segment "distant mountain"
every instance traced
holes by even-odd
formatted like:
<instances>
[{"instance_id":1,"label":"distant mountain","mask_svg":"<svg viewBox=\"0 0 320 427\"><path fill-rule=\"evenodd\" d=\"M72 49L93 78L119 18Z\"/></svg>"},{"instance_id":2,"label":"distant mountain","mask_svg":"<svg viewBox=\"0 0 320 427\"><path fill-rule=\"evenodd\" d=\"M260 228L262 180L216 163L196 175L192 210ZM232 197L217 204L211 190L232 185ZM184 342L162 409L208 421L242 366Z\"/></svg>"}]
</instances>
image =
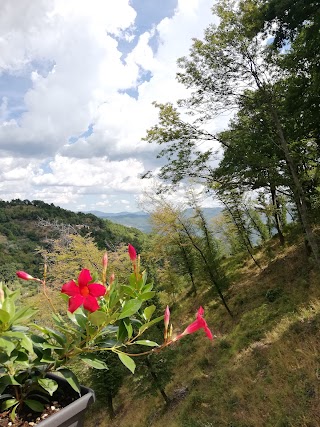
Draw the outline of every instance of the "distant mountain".
<instances>
[{"instance_id":1,"label":"distant mountain","mask_svg":"<svg viewBox=\"0 0 320 427\"><path fill-rule=\"evenodd\" d=\"M92 211L88 212L100 218L107 219L115 223L128 227L132 227L137 229L143 232L147 233L151 232L151 225L149 220L150 216L149 214L141 211L132 213L128 212L111 213L107 213L99 211Z\"/></svg>"},{"instance_id":2,"label":"distant mountain","mask_svg":"<svg viewBox=\"0 0 320 427\"><path fill-rule=\"evenodd\" d=\"M132 217L143 216L147 216L150 215L142 211L135 212L131 213L129 212L109 213L104 212L95 210L87 212L84 213L89 213L101 218L105 218L122 217Z\"/></svg>"},{"instance_id":3,"label":"distant mountain","mask_svg":"<svg viewBox=\"0 0 320 427\"><path fill-rule=\"evenodd\" d=\"M127 227L133 227L137 229L146 233L150 233L152 230L150 220L150 214L142 211L135 212L129 213L131 212L109 213L98 211L90 211L89 213L93 214L97 217L110 220L115 223L123 225ZM213 208L204 208L203 210L205 218L209 221L214 217L220 214L222 209L223 208L218 207ZM187 209L186 213L188 217L191 217L193 213L192 209Z\"/></svg>"}]
</instances>

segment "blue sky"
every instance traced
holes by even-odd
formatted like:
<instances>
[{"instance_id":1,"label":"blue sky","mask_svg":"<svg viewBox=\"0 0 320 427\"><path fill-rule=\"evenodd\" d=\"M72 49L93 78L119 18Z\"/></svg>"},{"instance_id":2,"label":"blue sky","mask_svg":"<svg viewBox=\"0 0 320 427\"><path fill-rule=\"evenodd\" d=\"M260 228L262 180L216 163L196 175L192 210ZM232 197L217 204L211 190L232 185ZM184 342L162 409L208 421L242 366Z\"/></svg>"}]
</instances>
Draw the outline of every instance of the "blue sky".
<instances>
[{"instance_id":1,"label":"blue sky","mask_svg":"<svg viewBox=\"0 0 320 427\"><path fill-rule=\"evenodd\" d=\"M155 180L140 180L141 174L148 170L157 171L162 163L156 159L157 148L142 141L147 129L156 123L158 115L151 102L173 102L187 95L186 89L175 80L177 58L187 54L194 37L202 38L203 31L214 19L210 12L212 1L206 0L97 0L32 0L19 0L19 10L11 0L1 0L2 12L0 16L0 145L0 199L9 200L16 198L33 200L38 199L77 211L99 210L107 212L136 211L143 191L156 185Z\"/></svg>"}]
</instances>

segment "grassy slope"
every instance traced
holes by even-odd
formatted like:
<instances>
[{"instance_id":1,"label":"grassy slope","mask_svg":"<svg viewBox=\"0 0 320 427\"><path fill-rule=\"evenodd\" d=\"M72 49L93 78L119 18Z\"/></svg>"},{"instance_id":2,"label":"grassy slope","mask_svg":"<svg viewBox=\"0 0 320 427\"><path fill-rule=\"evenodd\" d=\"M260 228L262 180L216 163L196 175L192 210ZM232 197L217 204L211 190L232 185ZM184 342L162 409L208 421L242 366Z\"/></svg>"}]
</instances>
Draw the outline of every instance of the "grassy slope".
<instances>
[{"instance_id":1,"label":"grassy slope","mask_svg":"<svg viewBox=\"0 0 320 427\"><path fill-rule=\"evenodd\" d=\"M233 322L207 289L202 289L196 300L183 300L179 309L171 314L176 332L192 320L196 308L201 304L205 306L207 320L217 337L213 344L200 332L186 338L171 350L176 360L175 380L165 389L173 401L169 408L165 409L160 397L139 397L135 394L134 377L129 378L128 387L122 389L115 403L117 415L113 422L108 421L106 412L100 410L96 422L96 426L125 427L209 427L218 426L241 427L259 426L286 427L315 427L320 425L320 274L308 265L302 242L289 243L284 252L277 252L277 242L273 241L267 251L257 254L264 269L260 270L249 260L237 271L230 266L233 284L227 297L235 315ZM272 260L266 256L273 254Z\"/></svg>"}]
</instances>

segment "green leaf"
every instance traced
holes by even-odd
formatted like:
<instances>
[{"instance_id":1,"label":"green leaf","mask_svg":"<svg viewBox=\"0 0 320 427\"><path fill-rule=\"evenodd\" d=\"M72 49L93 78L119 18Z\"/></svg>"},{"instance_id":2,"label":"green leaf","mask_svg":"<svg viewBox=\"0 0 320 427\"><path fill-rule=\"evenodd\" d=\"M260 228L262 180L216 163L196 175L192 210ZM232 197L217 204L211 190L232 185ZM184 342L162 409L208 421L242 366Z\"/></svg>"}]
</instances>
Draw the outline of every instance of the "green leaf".
<instances>
[{"instance_id":1,"label":"green leaf","mask_svg":"<svg viewBox=\"0 0 320 427\"><path fill-rule=\"evenodd\" d=\"M3 323L8 323L10 319L10 314L6 311L2 309L0 309L0 321Z\"/></svg>"},{"instance_id":2,"label":"green leaf","mask_svg":"<svg viewBox=\"0 0 320 427\"><path fill-rule=\"evenodd\" d=\"M29 358L28 359L28 354L26 354L26 353L22 351L18 351L17 354L17 356L15 360L17 362L23 363L24 362L28 362Z\"/></svg>"},{"instance_id":3,"label":"green leaf","mask_svg":"<svg viewBox=\"0 0 320 427\"><path fill-rule=\"evenodd\" d=\"M121 287L121 291L122 291L126 294L134 298L138 297L137 296L137 294L135 290L131 287L126 285L122 285Z\"/></svg>"},{"instance_id":4,"label":"green leaf","mask_svg":"<svg viewBox=\"0 0 320 427\"><path fill-rule=\"evenodd\" d=\"M142 291L144 293L152 291L153 287L153 284L151 283L146 285L142 288L141 292Z\"/></svg>"},{"instance_id":5,"label":"green leaf","mask_svg":"<svg viewBox=\"0 0 320 427\"><path fill-rule=\"evenodd\" d=\"M98 343L99 347L102 348L110 348L110 349L115 346L118 342L117 340L112 339L108 339L103 341L102 341Z\"/></svg>"},{"instance_id":6,"label":"green leaf","mask_svg":"<svg viewBox=\"0 0 320 427\"><path fill-rule=\"evenodd\" d=\"M145 269L142 273L142 277L143 287L145 287L147 279L147 273Z\"/></svg>"},{"instance_id":7,"label":"green leaf","mask_svg":"<svg viewBox=\"0 0 320 427\"><path fill-rule=\"evenodd\" d=\"M118 331L117 336L118 341L121 342L125 341L125 340L127 336L127 330L125 324L123 320L122 319L119 323Z\"/></svg>"},{"instance_id":8,"label":"green leaf","mask_svg":"<svg viewBox=\"0 0 320 427\"><path fill-rule=\"evenodd\" d=\"M96 369L108 369L108 367L104 361L99 359L94 355L89 354L85 355L81 355L80 358L83 362L87 364L87 365Z\"/></svg>"},{"instance_id":9,"label":"green leaf","mask_svg":"<svg viewBox=\"0 0 320 427\"><path fill-rule=\"evenodd\" d=\"M14 377L10 375L5 375L0 378L0 397L1 395L7 387L9 385L20 385L20 383L16 381Z\"/></svg>"},{"instance_id":10,"label":"green leaf","mask_svg":"<svg viewBox=\"0 0 320 427\"><path fill-rule=\"evenodd\" d=\"M145 319L145 320L149 321L151 318L156 308L155 304L145 308L143 315Z\"/></svg>"},{"instance_id":11,"label":"green leaf","mask_svg":"<svg viewBox=\"0 0 320 427\"><path fill-rule=\"evenodd\" d=\"M131 324L129 319L128 318L124 318L126 319L123 319L124 324L126 328L128 335L129 340L132 336L133 332L133 328Z\"/></svg>"},{"instance_id":12,"label":"green leaf","mask_svg":"<svg viewBox=\"0 0 320 427\"><path fill-rule=\"evenodd\" d=\"M15 344L8 338L9 339L4 338L0 338L0 348L2 348L8 356L10 356L12 352L15 348Z\"/></svg>"},{"instance_id":13,"label":"green leaf","mask_svg":"<svg viewBox=\"0 0 320 427\"><path fill-rule=\"evenodd\" d=\"M16 417L16 411L19 405L19 403L17 403L13 408L10 415L11 420L14 421Z\"/></svg>"},{"instance_id":14,"label":"green leaf","mask_svg":"<svg viewBox=\"0 0 320 427\"><path fill-rule=\"evenodd\" d=\"M23 307L17 311L12 320L12 322L18 322L16 321L23 322L27 320L36 314L39 311L36 309L34 309L30 307Z\"/></svg>"},{"instance_id":15,"label":"green leaf","mask_svg":"<svg viewBox=\"0 0 320 427\"><path fill-rule=\"evenodd\" d=\"M140 295L139 294L139 299L143 301L145 301L149 299L153 298L156 292L154 291L149 291L151 292L146 292Z\"/></svg>"},{"instance_id":16,"label":"green leaf","mask_svg":"<svg viewBox=\"0 0 320 427\"><path fill-rule=\"evenodd\" d=\"M156 318L149 322L145 324L140 327L139 332L140 334L147 329L153 325L164 319L164 315L161 316Z\"/></svg>"},{"instance_id":17,"label":"green leaf","mask_svg":"<svg viewBox=\"0 0 320 427\"><path fill-rule=\"evenodd\" d=\"M40 361L44 363L53 363L55 362L55 358L51 356L51 351L50 349L46 349L46 351L45 349L42 355L42 357Z\"/></svg>"},{"instance_id":18,"label":"green leaf","mask_svg":"<svg viewBox=\"0 0 320 427\"><path fill-rule=\"evenodd\" d=\"M118 356L122 363L133 373L134 373L136 366L136 365L133 359L126 354L124 353L118 353Z\"/></svg>"},{"instance_id":19,"label":"green leaf","mask_svg":"<svg viewBox=\"0 0 320 427\"><path fill-rule=\"evenodd\" d=\"M105 313L100 311L96 311L94 312L89 314L88 317L89 321L95 326L98 327L108 322L108 315Z\"/></svg>"},{"instance_id":20,"label":"green leaf","mask_svg":"<svg viewBox=\"0 0 320 427\"><path fill-rule=\"evenodd\" d=\"M75 319L77 323L82 329L86 329L87 317L81 314L77 313L75 315Z\"/></svg>"},{"instance_id":21,"label":"green leaf","mask_svg":"<svg viewBox=\"0 0 320 427\"><path fill-rule=\"evenodd\" d=\"M1 410L3 411L19 403L16 399L8 399L4 401L1 406Z\"/></svg>"},{"instance_id":22,"label":"green leaf","mask_svg":"<svg viewBox=\"0 0 320 427\"><path fill-rule=\"evenodd\" d=\"M33 353L33 345L31 340L26 334L21 341L20 345L30 353Z\"/></svg>"},{"instance_id":23,"label":"green leaf","mask_svg":"<svg viewBox=\"0 0 320 427\"><path fill-rule=\"evenodd\" d=\"M78 380L76 376L73 372L68 369L64 368L56 370L66 379L66 380L73 389L80 394L80 385Z\"/></svg>"},{"instance_id":24,"label":"green leaf","mask_svg":"<svg viewBox=\"0 0 320 427\"><path fill-rule=\"evenodd\" d=\"M118 319L122 319L128 317L129 317L137 312L140 308L143 302L137 299L133 299L133 300L126 301L122 309L122 311Z\"/></svg>"},{"instance_id":25,"label":"green leaf","mask_svg":"<svg viewBox=\"0 0 320 427\"><path fill-rule=\"evenodd\" d=\"M43 379L38 379L38 384L50 394L51 397L58 388L58 386L57 382L52 379L46 378L41 378Z\"/></svg>"},{"instance_id":26,"label":"green leaf","mask_svg":"<svg viewBox=\"0 0 320 427\"><path fill-rule=\"evenodd\" d=\"M11 318L13 318L15 314L15 305L13 299L9 298L6 298L3 303L2 308L4 311L8 312Z\"/></svg>"},{"instance_id":27,"label":"green leaf","mask_svg":"<svg viewBox=\"0 0 320 427\"><path fill-rule=\"evenodd\" d=\"M34 400L31 399L27 399L23 402L30 408L34 411L37 412L42 412L44 408L44 406L41 402Z\"/></svg>"},{"instance_id":28,"label":"green leaf","mask_svg":"<svg viewBox=\"0 0 320 427\"><path fill-rule=\"evenodd\" d=\"M148 346L153 347L159 347L159 346L156 342L148 340L137 340L139 341L135 341L135 344Z\"/></svg>"}]
</instances>

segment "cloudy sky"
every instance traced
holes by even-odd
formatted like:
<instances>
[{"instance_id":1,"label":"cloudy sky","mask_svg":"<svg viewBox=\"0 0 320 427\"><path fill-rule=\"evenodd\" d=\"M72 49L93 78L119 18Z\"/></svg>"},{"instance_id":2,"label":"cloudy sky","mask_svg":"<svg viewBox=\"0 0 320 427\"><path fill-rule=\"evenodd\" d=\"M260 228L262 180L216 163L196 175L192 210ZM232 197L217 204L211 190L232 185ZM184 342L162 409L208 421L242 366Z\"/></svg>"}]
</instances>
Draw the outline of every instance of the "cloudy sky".
<instances>
[{"instance_id":1,"label":"cloudy sky","mask_svg":"<svg viewBox=\"0 0 320 427\"><path fill-rule=\"evenodd\" d=\"M211 13L212 0L1 0L0 27L0 200L10 200L16 198L33 200L37 199L76 211L100 210L105 212L138 211L137 201L143 188L154 183L138 178L144 172L158 169L160 164L156 157L157 148L141 140L147 129L157 122L157 110L151 105L152 101L171 102L186 96L186 89L175 80L177 58L187 54L193 37L202 38L203 30L215 19Z\"/></svg>"}]
</instances>

